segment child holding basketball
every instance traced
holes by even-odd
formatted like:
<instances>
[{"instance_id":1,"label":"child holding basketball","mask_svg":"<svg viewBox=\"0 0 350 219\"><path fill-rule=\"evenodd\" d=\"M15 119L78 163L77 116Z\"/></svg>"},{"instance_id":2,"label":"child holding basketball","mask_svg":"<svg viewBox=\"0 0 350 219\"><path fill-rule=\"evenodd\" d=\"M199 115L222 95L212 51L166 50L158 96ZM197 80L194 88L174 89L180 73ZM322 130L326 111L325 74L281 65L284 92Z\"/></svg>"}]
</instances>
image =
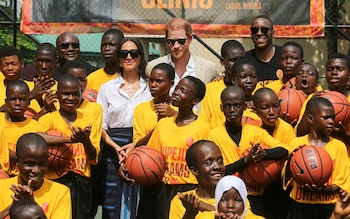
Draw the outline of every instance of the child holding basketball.
<instances>
[{"instance_id":1,"label":"child holding basketball","mask_svg":"<svg viewBox=\"0 0 350 219\"><path fill-rule=\"evenodd\" d=\"M279 160L287 156L288 152L285 148L288 146L281 143L281 142L274 138L265 130L257 126L242 123L242 116L245 106L245 93L241 88L234 86L229 86L221 93L221 109L226 118L226 122L220 126L210 131L208 138L217 144L222 151L225 165L228 165L226 169L226 174L232 174L236 172L238 168L232 169L230 164L234 163L239 160L241 161L235 164L239 166L239 170L243 170L253 160L241 159L243 152L252 146L257 150L257 154L253 161L257 161L261 159L272 160ZM248 191L251 205L253 213L264 216L265 212L262 208L263 207L261 197L259 197L263 192L265 188L257 187L251 187ZM262 149L261 146L267 147L269 149Z\"/></svg>"},{"instance_id":2,"label":"child holding basketball","mask_svg":"<svg viewBox=\"0 0 350 219\"><path fill-rule=\"evenodd\" d=\"M289 80L295 77L299 68L300 65L304 62L303 57L303 50L302 46L298 43L294 41L287 41L282 47L280 59L280 70L282 75L278 75L279 79L272 82L265 86L271 89L277 94Z\"/></svg>"},{"instance_id":3,"label":"child holding basketball","mask_svg":"<svg viewBox=\"0 0 350 219\"><path fill-rule=\"evenodd\" d=\"M350 61L349 57L344 54L340 53L335 53L330 55L326 64L326 78L328 85L328 89L331 91L336 91L350 99L348 88L349 73L350 65ZM304 106L301 110L299 120L295 128L297 136L303 136L309 132L309 124L307 120L307 116L304 112L305 110ZM342 128L342 125L346 126L349 124L335 124L336 127ZM310 97L303 103L305 107L307 103L312 96L308 96ZM317 92L315 95L319 95ZM326 92L328 91L323 91Z\"/></svg>"},{"instance_id":4,"label":"child holding basketball","mask_svg":"<svg viewBox=\"0 0 350 219\"><path fill-rule=\"evenodd\" d=\"M15 156L16 148L16 143L21 136L26 133L33 132L42 132L45 128L39 123L33 119L25 117L25 113L28 108L29 104L29 97L30 93L28 85L24 81L20 80L14 80L9 82L6 88L6 95L5 104L8 112L0 113L0 126L5 134L1 137L6 139L7 145L1 145L9 151L9 157L10 161L7 166L7 173L11 176L18 175L18 170L16 166ZM0 140L4 141L5 139Z\"/></svg>"},{"instance_id":5,"label":"child holding basketball","mask_svg":"<svg viewBox=\"0 0 350 219\"><path fill-rule=\"evenodd\" d=\"M167 165L167 169L164 175L157 197L158 200L149 200L148 212L144 212L151 218L160 218L158 219L168 218L170 202L177 192L183 192L197 187L197 181L186 164L185 155L188 148L194 142L201 139L204 139L209 131L209 124L193 113L193 106L199 103L203 98L205 94L205 84L200 80L192 76L188 76L180 80L172 95L172 104L179 109L177 116L163 118L156 125L149 141L147 145L155 148L164 154Z\"/></svg>"},{"instance_id":6,"label":"child holding basketball","mask_svg":"<svg viewBox=\"0 0 350 219\"><path fill-rule=\"evenodd\" d=\"M63 170L51 171L46 174L47 177L61 183L69 186L71 190L73 207L73 218L90 218L91 196L91 184L90 180L91 172L91 165L97 164L97 156L100 150L101 128L101 120L96 119L94 114L80 112L77 108L81 100L81 88L77 78L69 74L63 75L58 83L57 95L60 105L60 110L42 116L38 121L44 126L46 131L51 130L56 130L61 132L70 137L69 142L74 142L71 147L73 151L73 159L67 168ZM68 141L53 142L53 137L42 134L49 143L64 143Z\"/></svg>"},{"instance_id":7,"label":"child holding basketball","mask_svg":"<svg viewBox=\"0 0 350 219\"><path fill-rule=\"evenodd\" d=\"M348 166L347 162L343 162L347 159L347 152L344 143L334 138L330 137L334 127L334 109L330 101L324 98L316 96L311 98L306 107L307 120L311 129L308 134L294 139L289 143L289 151L292 152L297 148L304 145L312 145L321 147L327 151L333 160L333 171L331 177L326 185L318 187L315 185L300 185L291 179L289 182L289 161L288 161L285 169L286 173L285 175L286 185L290 185L292 188L290 195L292 201L288 215L288 218L295 219L310 219L314 218L321 219L329 219L333 210L333 205L336 201L336 195L340 189L348 191L350 183Z\"/></svg>"},{"instance_id":8,"label":"child holding basketball","mask_svg":"<svg viewBox=\"0 0 350 219\"><path fill-rule=\"evenodd\" d=\"M17 202L21 200L34 200L42 209L48 218L72 218L70 194L69 189L65 186L47 179L44 177L48 164L48 149L47 144L43 138L37 134L33 133L28 133L20 137L16 145L16 160L19 172L19 175L8 179L0 179L0 218L6 217L9 213L9 209Z\"/></svg>"},{"instance_id":9,"label":"child holding basketball","mask_svg":"<svg viewBox=\"0 0 350 219\"><path fill-rule=\"evenodd\" d=\"M254 109L257 114L261 119L262 123L261 127L267 131L270 135L278 140L282 143L288 145L292 139L296 137L293 127L288 123L279 117L281 109L279 100L276 94L272 89L268 88L261 88L255 92L253 97ZM271 219L276 218L285 218L288 210L289 204L289 191L284 191L282 185L281 181L277 181L272 184L267 186L263 194L263 201L265 213L267 218ZM281 161L281 166L283 166L284 160L283 158Z\"/></svg>"},{"instance_id":10,"label":"child holding basketball","mask_svg":"<svg viewBox=\"0 0 350 219\"><path fill-rule=\"evenodd\" d=\"M177 111L171 107L171 98L169 94L171 88L174 84L175 71L173 67L169 64L165 63L161 63L153 67L148 82L149 89L151 94L154 98L151 100L140 104L135 108L134 112L133 141L136 147L142 145L146 145L152 133L153 129L158 121L162 118L176 115Z\"/></svg>"}]
</instances>

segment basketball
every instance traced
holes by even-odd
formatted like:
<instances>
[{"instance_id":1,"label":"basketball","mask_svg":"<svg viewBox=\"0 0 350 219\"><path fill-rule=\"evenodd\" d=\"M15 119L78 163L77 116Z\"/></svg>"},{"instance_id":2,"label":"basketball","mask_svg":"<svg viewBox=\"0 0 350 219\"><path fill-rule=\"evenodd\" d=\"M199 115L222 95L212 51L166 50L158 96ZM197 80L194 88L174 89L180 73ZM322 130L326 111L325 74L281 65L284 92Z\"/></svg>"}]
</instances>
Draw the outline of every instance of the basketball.
<instances>
[{"instance_id":1,"label":"basketball","mask_svg":"<svg viewBox=\"0 0 350 219\"><path fill-rule=\"evenodd\" d=\"M4 179L9 178L8 174L4 171L0 169L0 179Z\"/></svg>"},{"instance_id":2,"label":"basketball","mask_svg":"<svg viewBox=\"0 0 350 219\"><path fill-rule=\"evenodd\" d=\"M249 164L248 166L241 171L239 175L248 186L257 187L262 187L270 184L276 180L280 173L280 167L278 162L273 160L260 160L260 161ZM251 148L248 148L243 154L243 156L247 155Z\"/></svg>"},{"instance_id":3,"label":"basketball","mask_svg":"<svg viewBox=\"0 0 350 219\"><path fill-rule=\"evenodd\" d=\"M342 122L342 124L346 124L348 122L349 118L349 116L350 104L345 95L336 91L329 91L322 93L320 96L327 99L333 104L335 115L335 122L336 126L339 122Z\"/></svg>"},{"instance_id":4,"label":"basketball","mask_svg":"<svg viewBox=\"0 0 350 219\"><path fill-rule=\"evenodd\" d=\"M49 145L48 148L49 155L48 160L48 168L51 170L61 170L66 168L72 159L73 157L73 153L71 149L70 144L64 143L65 144L53 145ZM47 134L56 136L65 137L67 136L56 130L51 130L47 132Z\"/></svg>"},{"instance_id":5,"label":"basketball","mask_svg":"<svg viewBox=\"0 0 350 219\"><path fill-rule=\"evenodd\" d=\"M296 89L295 83L295 79L297 78L294 77L292 78L285 83L283 87L285 88L283 89L288 89L293 88L291 89Z\"/></svg>"},{"instance_id":6,"label":"basketball","mask_svg":"<svg viewBox=\"0 0 350 219\"><path fill-rule=\"evenodd\" d=\"M33 109L29 107L28 108L25 112L24 115L26 118L33 118L36 114L37 112Z\"/></svg>"},{"instance_id":7,"label":"basketball","mask_svg":"<svg viewBox=\"0 0 350 219\"><path fill-rule=\"evenodd\" d=\"M88 100L90 102L96 102L97 96L97 91L96 91L93 89L85 89L85 90L82 95L84 99Z\"/></svg>"},{"instance_id":8,"label":"basketball","mask_svg":"<svg viewBox=\"0 0 350 219\"><path fill-rule=\"evenodd\" d=\"M327 151L321 147L315 146L305 146L297 150L293 155L290 160L290 171L291 175L296 182L301 185L307 184L311 185L314 184L318 186L322 186L328 181L332 174L333 167L333 163L331 158Z\"/></svg>"},{"instance_id":9,"label":"basketball","mask_svg":"<svg viewBox=\"0 0 350 219\"><path fill-rule=\"evenodd\" d=\"M289 115L288 120L287 122L291 123L299 118L299 115L304 102L306 99L306 97L304 93L298 90L294 89L283 89L277 94L278 98L280 101L281 111L282 113L286 113Z\"/></svg>"},{"instance_id":10,"label":"basketball","mask_svg":"<svg viewBox=\"0 0 350 219\"><path fill-rule=\"evenodd\" d=\"M146 186L154 184L161 181L163 177L165 170L165 162L163 154L157 150L148 146L143 146L136 148L130 152L126 160L125 165L128 170L129 177L134 179L137 184Z\"/></svg>"}]
</instances>

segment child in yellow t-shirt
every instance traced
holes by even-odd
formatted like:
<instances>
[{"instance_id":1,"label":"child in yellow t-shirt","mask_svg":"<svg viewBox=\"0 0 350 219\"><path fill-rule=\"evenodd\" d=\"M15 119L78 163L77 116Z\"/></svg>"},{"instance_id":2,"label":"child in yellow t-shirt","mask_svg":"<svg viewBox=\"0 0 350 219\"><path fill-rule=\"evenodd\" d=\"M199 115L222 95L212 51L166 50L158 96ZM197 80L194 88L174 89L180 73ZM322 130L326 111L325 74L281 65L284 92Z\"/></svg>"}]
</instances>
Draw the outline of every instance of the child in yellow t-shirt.
<instances>
[{"instance_id":1,"label":"child in yellow t-shirt","mask_svg":"<svg viewBox=\"0 0 350 219\"><path fill-rule=\"evenodd\" d=\"M334 122L335 115L332 103L327 99L315 96L311 98L306 107L307 120L309 124L310 130L308 134L294 139L289 143L289 150L292 154L295 149L304 145L312 145L321 147L327 151L333 160L333 169L332 174L328 182L324 186L308 185L309 184L301 185L297 184L294 180L290 180L289 165L289 160L287 163L285 170L286 171L285 178L286 185L293 187L290 194L292 201L288 215L288 218L295 219L307 219L312 218L325 219L329 219L332 213L334 205L333 205L337 200L337 195L340 189L345 191L349 190L350 182L347 160L347 153L345 144L337 139L330 137L331 134L335 125Z\"/></svg>"}]
</instances>

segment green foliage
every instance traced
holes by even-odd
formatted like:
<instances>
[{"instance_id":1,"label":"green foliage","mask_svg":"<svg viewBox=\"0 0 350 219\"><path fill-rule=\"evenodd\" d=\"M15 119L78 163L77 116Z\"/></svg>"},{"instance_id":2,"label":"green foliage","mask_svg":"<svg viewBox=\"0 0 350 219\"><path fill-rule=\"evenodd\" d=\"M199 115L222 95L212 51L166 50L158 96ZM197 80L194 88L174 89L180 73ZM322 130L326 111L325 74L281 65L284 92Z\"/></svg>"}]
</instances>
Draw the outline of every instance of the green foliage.
<instances>
[{"instance_id":1,"label":"green foliage","mask_svg":"<svg viewBox=\"0 0 350 219\"><path fill-rule=\"evenodd\" d=\"M29 38L18 30L17 31L17 44L16 46L20 51L23 57L25 64L30 64L33 62L34 54L36 50L36 43ZM12 25L4 24L0 24L0 47L8 45L13 45L13 30ZM2 10L6 12L8 15L13 16L13 8L11 7L0 6ZM3 15L3 13L0 13L0 22L5 21L9 22L9 21L6 16Z\"/></svg>"}]
</instances>

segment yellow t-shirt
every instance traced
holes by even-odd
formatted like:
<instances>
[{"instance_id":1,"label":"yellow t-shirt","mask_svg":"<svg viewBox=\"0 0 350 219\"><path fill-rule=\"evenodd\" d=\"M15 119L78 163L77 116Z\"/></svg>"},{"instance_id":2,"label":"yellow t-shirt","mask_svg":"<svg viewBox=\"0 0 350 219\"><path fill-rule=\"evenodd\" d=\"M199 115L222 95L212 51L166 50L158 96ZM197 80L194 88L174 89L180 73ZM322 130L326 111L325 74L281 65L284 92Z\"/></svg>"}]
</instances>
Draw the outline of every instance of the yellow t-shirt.
<instances>
[{"instance_id":1,"label":"yellow t-shirt","mask_svg":"<svg viewBox=\"0 0 350 219\"><path fill-rule=\"evenodd\" d=\"M5 136L4 131L2 127L0 127L0 169L4 171L6 171L8 169L9 165L9 152L8 147L5 146L8 145L7 140L7 138Z\"/></svg>"},{"instance_id":2,"label":"yellow t-shirt","mask_svg":"<svg viewBox=\"0 0 350 219\"><path fill-rule=\"evenodd\" d=\"M45 131L52 130L57 130L63 133L68 136L71 136L71 126L84 128L87 126L91 125L91 129L90 138L92 144L96 150L97 156L100 151L100 142L102 131L102 117L99 121L95 116L88 113L83 113L78 110L76 120L70 125L63 119L58 111L46 114L39 119L39 123L40 123L45 127ZM83 144L79 142L80 143L72 143L73 158L66 170L62 171L48 171L46 175L49 179L55 179L60 177L65 174L69 171L72 171L83 176L90 177L91 173L91 169L90 164L96 164L98 155L93 161L88 159L87 158Z\"/></svg>"},{"instance_id":3,"label":"yellow t-shirt","mask_svg":"<svg viewBox=\"0 0 350 219\"><path fill-rule=\"evenodd\" d=\"M246 124L242 124L242 132L241 139L238 145L233 141L227 132L226 128L223 124L212 130L209 134L208 139L214 142L219 147L221 151L223 156L224 164L227 165L235 162L240 159L244 151L251 147L251 143L259 143L263 146L270 148L274 148L280 146L287 148L287 146L271 136L267 131L257 126ZM263 193L265 187L247 187L248 193L250 195L259 195Z\"/></svg>"},{"instance_id":4,"label":"yellow t-shirt","mask_svg":"<svg viewBox=\"0 0 350 219\"><path fill-rule=\"evenodd\" d=\"M97 70L88 75L87 80L87 89L92 89L98 92L102 84L110 80L117 78L119 75L120 74L115 74L111 75L106 73L104 70L104 68L101 68Z\"/></svg>"},{"instance_id":5,"label":"yellow t-shirt","mask_svg":"<svg viewBox=\"0 0 350 219\"><path fill-rule=\"evenodd\" d=\"M154 99L150 100L152 101L149 101L141 103L135 108L134 113L133 135L133 143L135 144L141 139L151 132L156 125L158 121L158 117L155 110L154 109ZM179 109L178 108L171 105L171 107L177 111Z\"/></svg>"},{"instance_id":6,"label":"yellow t-shirt","mask_svg":"<svg viewBox=\"0 0 350 219\"><path fill-rule=\"evenodd\" d=\"M338 186L345 191L349 191L350 187L350 183L348 163L343 161L347 161L347 154L346 147L344 143L334 138L330 138L330 140L323 148L328 152L331 157L333 161L333 170L332 175L327 184L328 185L334 184ZM294 200L301 203L322 204L326 204L335 203L337 199L337 193L329 194L323 194L313 193L303 188L298 184L295 181L291 180L292 192L291 190L290 197ZM289 151L291 152L297 147L305 144L307 145L311 145L308 139L308 135L303 136L295 138L290 142Z\"/></svg>"},{"instance_id":7,"label":"yellow t-shirt","mask_svg":"<svg viewBox=\"0 0 350 219\"><path fill-rule=\"evenodd\" d=\"M16 144L19 138L24 134L32 132L40 132L44 131L44 127L37 121L30 118L26 118L26 120L18 122L11 122L6 119L6 113L0 113L0 125L5 133L3 137L7 138L6 139L7 144L7 148L14 152L16 151ZM17 170L15 161L11 160L9 164L7 172L12 175L18 175L18 170Z\"/></svg>"},{"instance_id":8,"label":"yellow t-shirt","mask_svg":"<svg viewBox=\"0 0 350 219\"><path fill-rule=\"evenodd\" d=\"M176 117L175 116L161 119L155 127L153 132L147 145L153 147L162 152L165 158L167 165L167 169L164 175L163 179L163 183L168 184L197 184L197 180L188 167L185 159L188 146L189 147L195 142L202 139L206 138L210 128L209 124L199 117L191 123L185 126L180 127L176 125L175 121Z\"/></svg>"},{"instance_id":9,"label":"yellow t-shirt","mask_svg":"<svg viewBox=\"0 0 350 219\"><path fill-rule=\"evenodd\" d=\"M40 206L41 206L48 219L68 219L72 218L71 200L69 188L61 184L54 182L50 180L45 179L43 184L36 192L35 190L33 194L35 202ZM10 189L11 184L18 185L18 176L6 179L0 179L0 192L1 196L0 201L0 211L2 211L11 204L12 204L13 200L11 197L13 193Z\"/></svg>"}]
</instances>

